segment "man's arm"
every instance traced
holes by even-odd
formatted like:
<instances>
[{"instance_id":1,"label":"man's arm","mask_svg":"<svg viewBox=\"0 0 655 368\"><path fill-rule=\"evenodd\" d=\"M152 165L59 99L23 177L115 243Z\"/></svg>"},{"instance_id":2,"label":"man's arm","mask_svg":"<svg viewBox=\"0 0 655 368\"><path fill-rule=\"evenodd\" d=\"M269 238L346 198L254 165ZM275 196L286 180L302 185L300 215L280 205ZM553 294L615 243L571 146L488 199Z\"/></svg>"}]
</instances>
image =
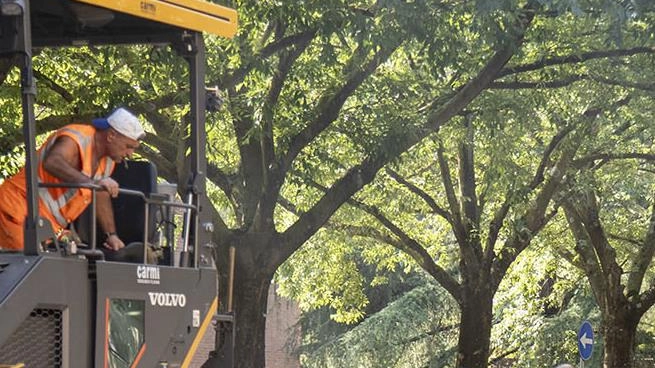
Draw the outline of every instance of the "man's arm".
<instances>
[{"instance_id":1,"label":"man's arm","mask_svg":"<svg viewBox=\"0 0 655 368\"><path fill-rule=\"evenodd\" d=\"M119 250L125 246L123 242L116 234L116 229L114 216L109 193L107 192L98 192L96 195L96 203L97 219L101 228L107 236L103 244L107 248L115 250Z\"/></svg>"},{"instance_id":2,"label":"man's arm","mask_svg":"<svg viewBox=\"0 0 655 368\"><path fill-rule=\"evenodd\" d=\"M47 153L43 161L43 167L47 172L65 182L76 183L92 183L93 179L82 173L80 169L81 165L79 147L72 138L65 136L57 137L54 144Z\"/></svg>"},{"instance_id":3,"label":"man's arm","mask_svg":"<svg viewBox=\"0 0 655 368\"><path fill-rule=\"evenodd\" d=\"M65 136L60 136L55 142L46 155L43 161L43 167L47 172L65 182L76 183L94 183L103 187L106 191L99 191L96 195L96 204L97 218L102 230L106 233L115 233L116 229L113 214L110 197L116 197L119 189L118 183L109 177L101 179L96 182L90 177L81 172L81 154L78 146L72 138ZM104 244L107 248L117 250L124 247L124 244L115 234L107 238Z\"/></svg>"},{"instance_id":4,"label":"man's arm","mask_svg":"<svg viewBox=\"0 0 655 368\"><path fill-rule=\"evenodd\" d=\"M90 177L81 172L81 154L78 146L72 138L66 136L62 136L57 138L54 144L46 154L43 163L44 169L52 175L65 182L76 183L94 183L101 186L113 197L117 196L119 187L117 183L109 177L100 179L96 182Z\"/></svg>"}]
</instances>

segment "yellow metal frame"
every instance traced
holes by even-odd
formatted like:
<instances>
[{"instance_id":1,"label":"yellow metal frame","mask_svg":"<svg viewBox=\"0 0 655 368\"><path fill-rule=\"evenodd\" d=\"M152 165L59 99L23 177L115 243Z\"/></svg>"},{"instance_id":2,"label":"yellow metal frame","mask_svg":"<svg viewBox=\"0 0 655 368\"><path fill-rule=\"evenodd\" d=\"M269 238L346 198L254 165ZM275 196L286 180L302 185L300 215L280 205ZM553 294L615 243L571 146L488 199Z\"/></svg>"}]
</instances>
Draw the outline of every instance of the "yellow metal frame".
<instances>
[{"instance_id":1,"label":"yellow metal frame","mask_svg":"<svg viewBox=\"0 0 655 368\"><path fill-rule=\"evenodd\" d=\"M218 299L214 297L214 299L206 314L200 327L198 330L196 335L185 358L182 363L181 368L187 368L189 367L198 347L208 328L212 320L213 315L216 310L218 303Z\"/></svg>"},{"instance_id":2,"label":"yellow metal frame","mask_svg":"<svg viewBox=\"0 0 655 368\"><path fill-rule=\"evenodd\" d=\"M237 29L237 14L236 10L202 0L82 0L75 1L109 9L119 12L195 31L210 33L229 38L233 37Z\"/></svg>"}]
</instances>

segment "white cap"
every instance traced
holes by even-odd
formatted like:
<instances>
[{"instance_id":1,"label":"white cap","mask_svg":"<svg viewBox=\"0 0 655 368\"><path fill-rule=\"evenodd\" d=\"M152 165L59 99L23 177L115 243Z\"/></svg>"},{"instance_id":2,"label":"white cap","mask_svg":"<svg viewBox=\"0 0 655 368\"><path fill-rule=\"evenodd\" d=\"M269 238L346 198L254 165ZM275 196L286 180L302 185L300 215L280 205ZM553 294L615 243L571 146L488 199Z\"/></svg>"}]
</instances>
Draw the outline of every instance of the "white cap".
<instances>
[{"instance_id":1,"label":"white cap","mask_svg":"<svg viewBox=\"0 0 655 368\"><path fill-rule=\"evenodd\" d=\"M107 119L108 125L125 136L134 140L140 140L145 136L145 132L140 122L136 116L124 108L121 107L115 110Z\"/></svg>"}]
</instances>

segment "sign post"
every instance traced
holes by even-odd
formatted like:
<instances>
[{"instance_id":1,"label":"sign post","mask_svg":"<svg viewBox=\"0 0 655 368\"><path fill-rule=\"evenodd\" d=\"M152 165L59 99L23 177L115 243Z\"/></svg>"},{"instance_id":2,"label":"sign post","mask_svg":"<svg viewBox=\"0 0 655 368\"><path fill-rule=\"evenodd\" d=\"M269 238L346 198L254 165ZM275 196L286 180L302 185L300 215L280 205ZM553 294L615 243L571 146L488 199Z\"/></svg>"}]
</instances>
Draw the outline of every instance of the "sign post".
<instances>
[{"instance_id":1,"label":"sign post","mask_svg":"<svg viewBox=\"0 0 655 368\"><path fill-rule=\"evenodd\" d=\"M592 325L589 321L585 320L582 324L577 335L577 344L579 352L580 358L580 367L584 367L584 361L589 360L591 357L593 350L594 337Z\"/></svg>"}]
</instances>

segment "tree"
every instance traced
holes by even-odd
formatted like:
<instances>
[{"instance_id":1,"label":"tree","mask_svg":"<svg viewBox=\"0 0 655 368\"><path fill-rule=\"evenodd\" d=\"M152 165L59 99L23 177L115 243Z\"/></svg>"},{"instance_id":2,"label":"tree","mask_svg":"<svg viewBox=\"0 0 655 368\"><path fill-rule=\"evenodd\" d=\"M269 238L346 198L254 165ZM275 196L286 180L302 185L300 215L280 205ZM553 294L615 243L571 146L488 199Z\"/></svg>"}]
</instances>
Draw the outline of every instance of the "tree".
<instances>
[{"instance_id":1,"label":"tree","mask_svg":"<svg viewBox=\"0 0 655 368\"><path fill-rule=\"evenodd\" d=\"M556 212L559 201L557 197L565 178L575 177L577 169L571 162L582 142L592 142L600 117L625 104L625 100L613 95L590 96L587 91L598 91L614 83L610 73L604 74L595 71L596 59L653 52L649 47L583 52L573 55L560 54L563 50L556 50L548 57L542 57L539 43L550 29L569 29L557 35L563 39L573 36L568 32L598 21L598 16L589 17L542 20L527 34L536 42L525 47L534 50L523 65L512 65L499 72L499 78L489 87L504 90L540 89L535 93L521 95L517 93L504 98L485 93L456 120L462 125L460 129L442 128L437 142L434 146L421 145L402 157L400 173L388 170L390 180L376 185L374 190L363 190L360 201L352 204L380 222L392 236L359 225L341 226L352 234L373 238L401 249L412 257L459 302L461 310L460 338L457 365L463 367L486 365L489 357L493 298L510 265ZM459 262L458 274L450 272L452 266L441 259L438 246L415 229L430 233L441 231L424 217L429 215L443 218L458 244L459 257L452 262ZM406 194L399 195L388 189L394 185L393 180L424 201L423 208L413 204ZM604 37L603 33L597 33L584 40L576 40L581 47L599 47ZM431 152L436 152L438 176L426 174L432 172ZM443 189L424 190L434 181L443 185ZM547 90L571 86L559 94ZM535 136L533 142L525 143L531 134ZM511 81L504 77L515 75L519 77ZM554 198L556 202L548 213L550 202ZM613 98L617 98L615 105L606 103ZM534 62L528 61L535 56L540 58Z\"/></svg>"},{"instance_id":2,"label":"tree","mask_svg":"<svg viewBox=\"0 0 655 368\"><path fill-rule=\"evenodd\" d=\"M460 139L441 139L435 146L439 179L434 182L443 185L443 189L437 192L443 200L438 199L398 173L389 170L391 179L396 181L423 200L430 210L416 211L425 215L441 217L449 228L459 252L454 261L458 263L456 275L448 272L445 265L439 265L428 249L439 249L435 244L422 244L415 231L403 230L413 228L411 223L397 224L390 220L383 211L373 207L361 205L367 212L387 227L397 240L392 243L414 258L418 264L451 294L460 307L460 320L457 367L468 367L486 365L488 361L494 296L509 267L519 254L526 248L552 215L549 211L551 201L569 168L577 148L589 125L583 119L553 133L547 145L542 146L533 141L531 146L524 142L511 146L509 142L528 129L516 129L517 125L507 125L506 130L496 130L496 143L478 141L485 128L475 128L481 121L462 118L463 126L458 133L443 128L444 135ZM522 155L495 161L494 149L499 156L504 149L515 151L542 152L538 162L520 162L526 158ZM420 171L406 166L402 172ZM488 146L489 151L482 153L482 146ZM458 169L450 169L454 161ZM573 133L572 127L577 125L578 129ZM532 171L532 179L525 178Z\"/></svg>"},{"instance_id":3,"label":"tree","mask_svg":"<svg viewBox=\"0 0 655 368\"><path fill-rule=\"evenodd\" d=\"M570 261L585 273L601 311L604 342L604 367L633 367L637 327L642 317L655 303L655 286L646 279L650 269L655 251L655 204L652 200L652 175L646 164L635 162L623 162L599 161L593 169L587 170L585 177L564 203L566 218L575 242L575 254L565 253ZM640 156L638 152L631 151L634 156Z\"/></svg>"},{"instance_id":4,"label":"tree","mask_svg":"<svg viewBox=\"0 0 655 368\"><path fill-rule=\"evenodd\" d=\"M263 334L266 291L277 268L326 223L330 216L355 193L373 180L379 169L448 121L481 92L512 55L532 17L532 11L518 11L516 18L507 19L508 37L501 42L492 37L471 42L487 45L481 52L487 61L469 63L461 76L449 86L441 80L428 83L442 86L446 91L425 102L425 96L394 94L394 79L417 78L405 68L390 68L412 57L398 48L413 44L414 51L424 43L435 54L438 46L448 45L454 33L446 26L448 18L463 24L473 10L465 4L436 3L378 4L362 9L335 2L303 3L302 12L296 3L286 3L279 9L253 4L241 14L244 31L237 40L240 52L238 66L218 78L216 84L228 93L228 107L234 134L232 138L240 155L231 167L211 167L209 177L225 195L224 200L234 210L233 229L216 213L215 220L218 225L215 239L223 255L228 246L237 248L236 284L240 286L234 300L237 313L237 362L244 367L260 366L263 361ZM329 150L334 141L353 147L356 153L348 158L349 163L339 178L309 171L318 151ZM407 112L422 117L414 126L400 125L399 114L387 122L368 112L366 106L374 106L376 112L389 107L379 102L398 104L413 96L426 108ZM316 174L315 180L325 184L326 192L316 197L305 198L291 183L295 172L304 170L303 175ZM301 205L301 214L286 224L276 224L276 210L281 199L293 191L300 194L294 198ZM357 126L358 121L381 123L381 127L367 132L371 137L363 141L349 142L348 135L361 136ZM264 13L274 15L264 29L259 21L250 23L255 16L259 20ZM353 115L342 113L346 105L364 110ZM457 62L467 57L459 56L446 62L457 69ZM392 87L382 91L374 88L385 84ZM465 38L461 38L456 46L466 47ZM408 100L407 107L418 106L415 100ZM440 42L428 41L426 37L436 37ZM432 67L446 69L446 64ZM456 47L447 52L457 53Z\"/></svg>"}]
</instances>

